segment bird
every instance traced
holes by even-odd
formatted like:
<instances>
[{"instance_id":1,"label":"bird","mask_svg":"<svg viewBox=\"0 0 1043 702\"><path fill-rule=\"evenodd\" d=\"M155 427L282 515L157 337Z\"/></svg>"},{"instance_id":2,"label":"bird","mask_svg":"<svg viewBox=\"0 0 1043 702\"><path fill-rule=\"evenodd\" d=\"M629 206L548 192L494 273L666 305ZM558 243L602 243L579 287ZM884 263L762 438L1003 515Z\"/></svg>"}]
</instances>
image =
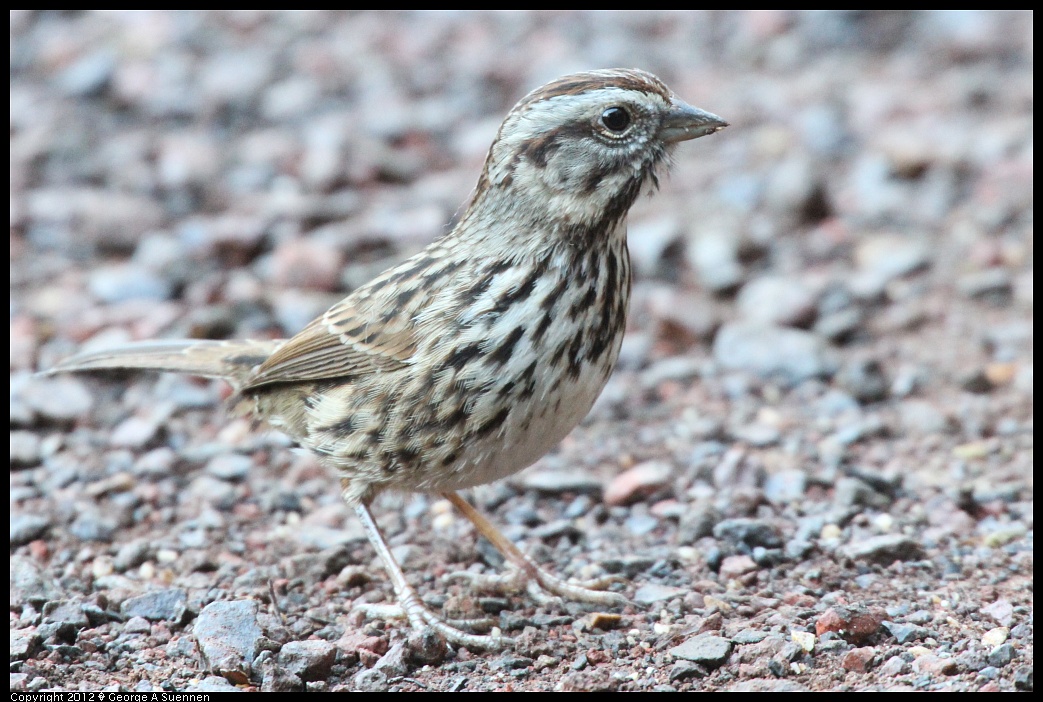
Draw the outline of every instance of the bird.
<instances>
[{"instance_id":1,"label":"bird","mask_svg":"<svg viewBox=\"0 0 1043 702\"><path fill-rule=\"evenodd\" d=\"M625 330L632 282L626 230L628 211L642 192L653 192L669 168L676 144L718 132L729 125L720 117L685 103L658 77L637 68L615 68L568 74L529 92L509 111L493 140L468 206L453 228L419 252L354 290L291 338L282 340L165 340L133 342L109 349L83 352L55 365L50 374L131 368L226 379L234 387L236 408L285 433L340 477L341 497L356 513L393 586L398 604L413 629L431 628L450 644L491 651L509 645L511 639L499 633L479 634L428 609L406 579L369 509L374 497L386 490L437 494L452 502L503 555L531 591L604 605L624 604L627 599L597 583L566 582L537 565L456 491L504 478L532 464L561 441L587 414L613 371Z\"/></svg>"}]
</instances>

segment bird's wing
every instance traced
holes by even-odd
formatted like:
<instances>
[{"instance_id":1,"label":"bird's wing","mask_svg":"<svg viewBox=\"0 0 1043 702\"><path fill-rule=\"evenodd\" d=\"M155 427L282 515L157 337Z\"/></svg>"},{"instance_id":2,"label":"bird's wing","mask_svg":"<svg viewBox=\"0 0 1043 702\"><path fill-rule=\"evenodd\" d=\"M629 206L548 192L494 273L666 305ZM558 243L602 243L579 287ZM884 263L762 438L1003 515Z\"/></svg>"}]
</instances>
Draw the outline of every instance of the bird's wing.
<instances>
[{"instance_id":1,"label":"bird's wing","mask_svg":"<svg viewBox=\"0 0 1043 702\"><path fill-rule=\"evenodd\" d=\"M414 323L412 306L396 308L380 295L367 295L363 289L338 303L296 335L287 341L262 364L243 386L243 391L280 383L350 377L365 373L393 371L407 366L415 350Z\"/></svg>"}]
</instances>

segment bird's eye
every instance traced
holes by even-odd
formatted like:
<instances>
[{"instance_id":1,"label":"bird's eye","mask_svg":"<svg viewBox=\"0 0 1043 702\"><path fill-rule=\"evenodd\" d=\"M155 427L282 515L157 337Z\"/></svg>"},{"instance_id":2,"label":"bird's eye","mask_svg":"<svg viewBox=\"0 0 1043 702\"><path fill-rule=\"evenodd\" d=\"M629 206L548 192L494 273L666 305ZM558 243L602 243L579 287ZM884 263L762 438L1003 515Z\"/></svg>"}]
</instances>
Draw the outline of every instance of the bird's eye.
<instances>
[{"instance_id":1,"label":"bird's eye","mask_svg":"<svg viewBox=\"0 0 1043 702\"><path fill-rule=\"evenodd\" d=\"M631 124L631 117L628 111L622 107L614 106L606 109L601 116L601 121L611 132L621 133Z\"/></svg>"}]
</instances>

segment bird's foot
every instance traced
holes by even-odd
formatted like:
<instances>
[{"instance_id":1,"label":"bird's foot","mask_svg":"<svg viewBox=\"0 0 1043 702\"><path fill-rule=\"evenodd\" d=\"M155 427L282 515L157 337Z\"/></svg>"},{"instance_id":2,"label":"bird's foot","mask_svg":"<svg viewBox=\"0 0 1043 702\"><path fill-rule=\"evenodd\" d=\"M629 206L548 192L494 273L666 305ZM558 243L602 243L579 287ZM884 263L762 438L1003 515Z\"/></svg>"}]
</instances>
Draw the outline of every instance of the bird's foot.
<instances>
[{"instance_id":1,"label":"bird's foot","mask_svg":"<svg viewBox=\"0 0 1043 702\"><path fill-rule=\"evenodd\" d=\"M607 607L621 607L630 603L626 596L605 589L613 584L624 580L615 575L579 582L566 581L541 568L530 559L526 559L526 568L513 567L499 575L477 574L465 571L450 573L446 578L465 581L475 588L507 596L525 592L540 606L560 605L562 600L570 600Z\"/></svg>"},{"instance_id":2,"label":"bird's foot","mask_svg":"<svg viewBox=\"0 0 1043 702\"><path fill-rule=\"evenodd\" d=\"M469 649L494 651L506 648L513 643L512 639L501 634L491 620L485 618L467 619L444 619L424 606L412 592L397 603L364 603L356 604L353 609L372 619L407 619L414 630L421 631L426 628L430 628L452 645L465 647ZM484 635L473 631L488 631L492 633Z\"/></svg>"}]
</instances>

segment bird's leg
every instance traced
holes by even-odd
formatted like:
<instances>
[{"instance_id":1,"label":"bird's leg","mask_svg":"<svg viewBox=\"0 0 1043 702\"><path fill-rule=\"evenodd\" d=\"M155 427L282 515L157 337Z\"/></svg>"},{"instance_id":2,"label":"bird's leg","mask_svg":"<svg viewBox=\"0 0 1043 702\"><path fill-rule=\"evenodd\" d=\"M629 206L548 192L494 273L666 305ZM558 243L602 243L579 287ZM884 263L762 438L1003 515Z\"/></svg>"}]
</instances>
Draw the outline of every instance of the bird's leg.
<instances>
[{"instance_id":1,"label":"bird's leg","mask_svg":"<svg viewBox=\"0 0 1043 702\"><path fill-rule=\"evenodd\" d=\"M517 570L514 574L495 579L492 584L503 589L517 589L519 576L525 580L529 594L540 604L550 600L547 592L562 598L603 606L623 606L629 601L620 594L603 590L615 580L614 576L580 583L570 583L547 572L520 550L487 519L456 492L446 491L441 494L467 517L481 534L493 544Z\"/></svg>"},{"instance_id":2,"label":"bird's leg","mask_svg":"<svg viewBox=\"0 0 1043 702\"><path fill-rule=\"evenodd\" d=\"M370 542L378 554L393 585L398 603L413 629L418 630L430 627L452 644L472 649L497 650L503 648L512 641L508 638L496 635L486 636L469 633L456 628L426 608L415 591L408 583L399 565L392 554L367 505L359 503L354 505L356 513ZM382 612L389 614L389 610L385 608Z\"/></svg>"}]
</instances>

